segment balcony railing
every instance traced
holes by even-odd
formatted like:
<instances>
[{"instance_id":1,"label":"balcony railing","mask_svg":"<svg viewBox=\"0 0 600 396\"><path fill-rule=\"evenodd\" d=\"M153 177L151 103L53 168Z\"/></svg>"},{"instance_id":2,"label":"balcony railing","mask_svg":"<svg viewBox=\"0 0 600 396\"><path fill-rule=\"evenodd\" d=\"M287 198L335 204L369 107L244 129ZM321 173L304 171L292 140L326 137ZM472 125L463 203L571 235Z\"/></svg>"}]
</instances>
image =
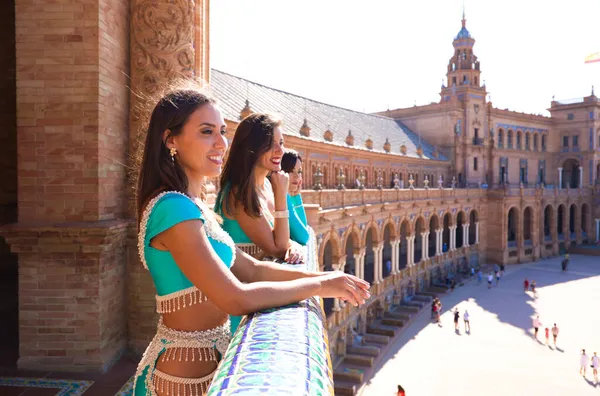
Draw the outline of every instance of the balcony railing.
<instances>
[{"instance_id":1,"label":"balcony railing","mask_svg":"<svg viewBox=\"0 0 600 396\"><path fill-rule=\"evenodd\" d=\"M401 201L414 201L432 199L478 198L485 197L486 189L475 188L471 189L431 188L427 189L419 188L413 189L394 189L372 190L367 189L361 190L322 190L318 191L310 190L302 190L302 196L305 204L317 204L323 209L327 209L343 207L360 206L367 204L380 204Z\"/></svg>"},{"instance_id":2,"label":"balcony railing","mask_svg":"<svg viewBox=\"0 0 600 396\"><path fill-rule=\"evenodd\" d=\"M313 297L304 301L279 308L264 310L245 317L233 337L228 349L215 374L208 395L254 395L258 394L285 395L334 395L332 366L329 352L325 317L320 298ZM305 250L306 263L302 269L316 270L318 266L317 243L312 229L310 240Z\"/></svg>"},{"instance_id":3,"label":"balcony railing","mask_svg":"<svg viewBox=\"0 0 600 396\"><path fill-rule=\"evenodd\" d=\"M482 146L483 144L483 138L475 137L472 140L472 144L476 146Z\"/></svg>"}]
</instances>

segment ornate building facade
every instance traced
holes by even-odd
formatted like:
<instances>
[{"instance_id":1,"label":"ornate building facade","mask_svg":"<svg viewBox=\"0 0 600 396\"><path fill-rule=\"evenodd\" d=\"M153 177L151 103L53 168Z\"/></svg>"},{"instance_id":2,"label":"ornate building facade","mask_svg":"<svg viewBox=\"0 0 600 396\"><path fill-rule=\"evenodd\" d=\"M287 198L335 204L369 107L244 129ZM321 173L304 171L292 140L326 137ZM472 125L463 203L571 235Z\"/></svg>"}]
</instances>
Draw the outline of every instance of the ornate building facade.
<instances>
[{"instance_id":1,"label":"ornate building facade","mask_svg":"<svg viewBox=\"0 0 600 396\"><path fill-rule=\"evenodd\" d=\"M164 83L181 76L196 76L210 81L231 129L252 110L278 113L284 121L286 146L297 149L304 157L304 200L309 220L317 235L319 263L324 270L339 269L359 276L373 283L373 298L358 310L333 299L324 301L334 368L357 355L351 352L350 334L353 330L378 343L393 337L381 324L405 325L407 320L381 316L393 304L408 300L471 266L491 262L513 264L541 259L578 245L600 241L600 100L593 94L571 104L552 100L549 118L494 108L481 81L481 64L474 52L475 41L467 29L465 19L455 41L439 103L367 114L336 107L259 84L209 68L208 0L161 2L145 0L99 0L80 3L50 0L4 2L2 32L7 55L0 63L3 93L1 145L2 177L0 210L1 264L7 304L2 314L14 319L14 333L5 342L20 345L11 357L22 368L60 367L64 370L106 370L126 349L140 354L155 331L154 290L135 253L136 229L127 174L144 99Z\"/></svg>"}]
</instances>

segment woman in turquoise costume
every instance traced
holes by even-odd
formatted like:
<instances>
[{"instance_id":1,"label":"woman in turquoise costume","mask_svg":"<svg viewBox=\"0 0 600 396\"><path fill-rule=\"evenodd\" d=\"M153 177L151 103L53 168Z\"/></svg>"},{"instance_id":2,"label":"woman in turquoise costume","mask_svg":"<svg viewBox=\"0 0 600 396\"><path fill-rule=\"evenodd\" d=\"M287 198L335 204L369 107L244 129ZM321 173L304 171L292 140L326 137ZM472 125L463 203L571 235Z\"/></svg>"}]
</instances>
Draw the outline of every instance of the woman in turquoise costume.
<instances>
[{"instance_id":1,"label":"woman in turquoise costume","mask_svg":"<svg viewBox=\"0 0 600 396\"><path fill-rule=\"evenodd\" d=\"M227 146L225 122L214 100L195 88L174 89L162 97L152 112L146 134L138 177L137 204L139 219L138 249L141 262L149 270L156 288L157 311L160 315L157 332L140 361L136 374L134 395L197 395L206 393L219 361L226 350L231 338L229 314L242 315L259 310L293 303L315 295L345 299L357 306L369 297L368 283L340 272L326 273L299 271L275 264L256 260L236 248L231 238L219 225L220 219L203 202L204 178L219 176Z\"/></svg>"},{"instance_id":2,"label":"woman in turquoise costume","mask_svg":"<svg viewBox=\"0 0 600 396\"><path fill-rule=\"evenodd\" d=\"M290 238L301 245L306 245L309 239L309 234L307 220L301 196L302 182L302 157L295 150L287 149L284 154L281 161L281 167L283 171L289 175L289 186L287 200L289 214Z\"/></svg>"},{"instance_id":3,"label":"woman in turquoise costume","mask_svg":"<svg viewBox=\"0 0 600 396\"><path fill-rule=\"evenodd\" d=\"M300 262L301 258L290 242L289 214L287 200L289 176L281 170L281 162L284 152L284 144L281 121L271 115L264 113L254 113L243 119L237 127L220 181L220 189L215 205L215 210L223 219L223 229L229 233L238 247L257 258L272 257L292 263Z\"/></svg>"}]
</instances>

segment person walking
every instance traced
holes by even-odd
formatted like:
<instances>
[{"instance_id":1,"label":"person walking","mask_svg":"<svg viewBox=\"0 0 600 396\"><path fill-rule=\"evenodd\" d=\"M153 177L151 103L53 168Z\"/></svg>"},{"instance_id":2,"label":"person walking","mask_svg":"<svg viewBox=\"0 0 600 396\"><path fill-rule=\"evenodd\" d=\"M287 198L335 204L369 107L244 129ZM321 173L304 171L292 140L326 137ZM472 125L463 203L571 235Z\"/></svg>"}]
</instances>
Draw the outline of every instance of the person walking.
<instances>
[{"instance_id":1,"label":"person walking","mask_svg":"<svg viewBox=\"0 0 600 396\"><path fill-rule=\"evenodd\" d=\"M483 280L483 274L481 270L481 268L477 273L477 278L478 284L481 284Z\"/></svg>"},{"instance_id":2,"label":"person walking","mask_svg":"<svg viewBox=\"0 0 600 396\"><path fill-rule=\"evenodd\" d=\"M501 278L501 271L497 271L495 275L496 275L496 286L498 286L500 278Z\"/></svg>"},{"instance_id":3,"label":"person walking","mask_svg":"<svg viewBox=\"0 0 600 396\"><path fill-rule=\"evenodd\" d=\"M493 278L493 274L491 271L488 276L488 289L491 289L493 280L494 276Z\"/></svg>"},{"instance_id":4,"label":"person walking","mask_svg":"<svg viewBox=\"0 0 600 396\"><path fill-rule=\"evenodd\" d=\"M500 266L500 274L503 278L505 271L505 266L506 265L502 264Z\"/></svg>"},{"instance_id":5,"label":"person walking","mask_svg":"<svg viewBox=\"0 0 600 396\"><path fill-rule=\"evenodd\" d=\"M459 331L459 327L458 329L459 323L459 316L460 316L458 308L456 308L454 312L454 316L455 332L458 333Z\"/></svg>"},{"instance_id":6,"label":"person walking","mask_svg":"<svg viewBox=\"0 0 600 396\"><path fill-rule=\"evenodd\" d=\"M404 389L401 385L397 385L397 396L406 396L405 390Z\"/></svg>"},{"instance_id":7,"label":"person walking","mask_svg":"<svg viewBox=\"0 0 600 396\"><path fill-rule=\"evenodd\" d=\"M526 277L523 284L524 286L524 290L526 293L529 289L529 282L527 278Z\"/></svg>"},{"instance_id":8,"label":"person walking","mask_svg":"<svg viewBox=\"0 0 600 396\"><path fill-rule=\"evenodd\" d=\"M545 327L545 334L546 346L549 346L549 328L547 327Z\"/></svg>"},{"instance_id":9,"label":"person walking","mask_svg":"<svg viewBox=\"0 0 600 396\"><path fill-rule=\"evenodd\" d=\"M469 335L471 331L470 326L470 316L468 312L468 310L465 310L463 314L463 318L465 327L465 332L469 333Z\"/></svg>"},{"instance_id":10,"label":"person walking","mask_svg":"<svg viewBox=\"0 0 600 396\"><path fill-rule=\"evenodd\" d=\"M553 342L556 349L556 347L557 337L559 333L559 329L555 322L554 325L552 328Z\"/></svg>"},{"instance_id":11,"label":"person walking","mask_svg":"<svg viewBox=\"0 0 600 396\"><path fill-rule=\"evenodd\" d=\"M600 360L595 351L593 357L592 355L591 364L593 371L594 381L596 385L598 382L598 368L600 365Z\"/></svg>"},{"instance_id":12,"label":"person walking","mask_svg":"<svg viewBox=\"0 0 600 396\"><path fill-rule=\"evenodd\" d=\"M585 379L586 375L586 371L589 360L589 359L585 351L585 349L582 349L580 359L580 373Z\"/></svg>"},{"instance_id":13,"label":"person walking","mask_svg":"<svg viewBox=\"0 0 600 396\"><path fill-rule=\"evenodd\" d=\"M536 294L536 281L534 280L532 280L530 286L531 290L534 295Z\"/></svg>"},{"instance_id":14,"label":"person walking","mask_svg":"<svg viewBox=\"0 0 600 396\"><path fill-rule=\"evenodd\" d=\"M537 317L533 319L534 334L534 338L537 339L539 329L542 325L538 315Z\"/></svg>"}]
</instances>

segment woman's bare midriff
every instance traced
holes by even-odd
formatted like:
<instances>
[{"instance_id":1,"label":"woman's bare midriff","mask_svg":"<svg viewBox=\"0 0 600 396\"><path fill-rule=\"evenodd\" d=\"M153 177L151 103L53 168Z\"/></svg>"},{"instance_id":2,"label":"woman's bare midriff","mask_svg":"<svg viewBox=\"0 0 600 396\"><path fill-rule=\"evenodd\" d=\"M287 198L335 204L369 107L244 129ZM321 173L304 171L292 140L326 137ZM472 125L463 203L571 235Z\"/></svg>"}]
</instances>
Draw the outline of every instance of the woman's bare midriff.
<instances>
[{"instance_id":1,"label":"woman's bare midriff","mask_svg":"<svg viewBox=\"0 0 600 396\"><path fill-rule=\"evenodd\" d=\"M165 326L177 330L189 332L207 330L223 325L228 320L228 315L219 309L209 301L203 303L190 306L171 313L167 313L163 314L163 322ZM207 349L201 350L197 349L193 352L196 358L192 360L190 351L188 359L173 359L165 360L166 355L162 354L159 358L156 364L156 369L162 372L173 376L187 378L201 378L211 373L216 369L218 362L201 360L200 356L208 356L209 350ZM162 393L157 388L157 394L162 396ZM180 351L177 351L175 356L179 356Z\"/></svg>"}]
</instances>

